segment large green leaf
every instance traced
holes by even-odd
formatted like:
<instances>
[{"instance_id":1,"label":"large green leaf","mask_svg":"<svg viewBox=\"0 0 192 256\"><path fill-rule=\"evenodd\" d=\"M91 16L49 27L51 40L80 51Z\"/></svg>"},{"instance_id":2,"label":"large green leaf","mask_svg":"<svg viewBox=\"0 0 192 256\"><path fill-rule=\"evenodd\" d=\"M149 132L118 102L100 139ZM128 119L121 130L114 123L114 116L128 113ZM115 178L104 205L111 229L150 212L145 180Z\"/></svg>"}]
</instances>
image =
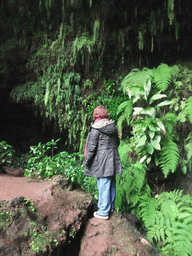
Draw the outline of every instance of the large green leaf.
<instances>
[{"instance_id":1,"label":"large green leaf","mask_svg":"<svg viewBox=\"0 0 192 256\"><path fill-rule=\"evenodd\" d=\"M147 139L146 135L142 135L144 136L140 137L139 141L137 146L140 147L144 145L145 145Z\"/></svg>"},{"instance_id":2,"label":"large green leaf","mask_svg":"<svg viewBox=\"0 0 192 256\"><path fill-rule=\"evenodd\" d=\"M153 139L155 135L155 131L153 131L149 130L148 133L151 139Z\"/></svg>"},{"instance_id":3,"label":"large green leaf","mask_svg":"<svg viewBox=\"0 0 192 256\"><path fill-rule=\"evenodd\" d=\"M154 95L150 98L149 103L150 104L151 104L156 100L167 97L165 94L162 94L158 93Z\"/></svg>"},{"instance_id":4,"label":"large green leaf","mask_svg":"<svg viewBox=\"0 0 192 256\"><path fill-rule=\"evenodd\" d=\"M158 131L156 127L151 123L149 123L148 126L150 130L155 132Z\"/></svg>"},{"instance_id":5,"label":"large green leaf","mask_svg":"<svg viewBox=\"0 0 192 256\"><path fill-rule=\"evenodd\" d=\"M151 140L151 144L156 150L160 150L161 148L160 144L161 138L161 136L160 135L156 135L153 140L152 138Z\"/></svg>"},{"instance_id":6,"label":"large green leaf","mask_svg":"<svg viewBox=\"0 0 192 256\"><path fill-rule=\"evenodd\" d=\"M149 142L146 147L147 152L152 155L154 151L154 148Z\"/></svg>"},{"instance_id":7,"label":"large green leaf","mask_svg":"<svg viewBox=\"0 0 192 256\"><path fill-rule=\"evenodd\" d=\"M156 105L155 108L158 108L164 106L169 105L173 103L173 100L167 100L165 101L164 101Z\"/></svg>"},{"instance_id":8,"label":"large green leaf","mask_svg":"<svg viewBox=\"0 0 192 256\"><path fill-rule=\"evenodd\" d=\"M133 116L135 115L139 115L143 109L142 107L135 107L134 106L133 111L134 109Z\"/></svg>"},{"instance_id":9,"label":"large green leaf","mask_svg":"<svg viewBox=\"0 0 192 256\"><path fill-rule=\"evenodd\" d=\"M140 113L141 114L150 115L148 116L155 117L156 112L155 108L151 107L147 107L147 108L141 110Z\"/></svg>"},{"instance_id":10,"label":"large green leaf","mask_svg":"<svg viewBox=\"0 0 192 256\"><path fill-rule=\"evenodd\" d=\"M165 135L166 132L165 127L163 123L163 122L158 119L155 120L157 120L157 124L159 127L164 133Z\"/></svg>"}]
</instances>

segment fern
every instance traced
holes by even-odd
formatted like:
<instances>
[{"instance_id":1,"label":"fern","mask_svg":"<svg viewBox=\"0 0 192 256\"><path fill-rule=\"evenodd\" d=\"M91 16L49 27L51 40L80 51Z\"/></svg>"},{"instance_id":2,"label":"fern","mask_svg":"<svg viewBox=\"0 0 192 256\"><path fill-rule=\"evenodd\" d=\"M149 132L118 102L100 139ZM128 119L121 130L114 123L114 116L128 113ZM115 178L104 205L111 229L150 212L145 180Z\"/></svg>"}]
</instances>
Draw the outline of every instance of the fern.
<instances>
[{"instance_id":1,"label":"fern","mask_svg":"<svg viewBox=\"0 0 192 256\"><path fill-rule=\"evenodd\" d=\"M192 122L192 96L191 96L187 99L186 104L186 109L190 123Z\"/></svg>"},{"instance_id":2,"label":"fern","mask_svg":"<svg viewBox=\"0 0 192 256\"><path fill-rule=\"evenodd\" d=\"M145 178L146 172L146 166L137 162L137 163L131 165L126 167L126 169L124 169L123 174L121 178L121 182L118 183L117 186L118 191L121 191L121 195L122 193L126 199L126 204L130 206L128 207L132 207L136 205L140 202L140 199L146 184L146 176ZM117 201L121 200L117 198L116 201L119 206L119 202ZM119 187L120 185L121 187L121 188Z\"/></svg>"},{"instance_id":3,"label":"fern","mask_svg":"<svg viewBox=\"0 0 192 256\"><path fill-rule=\"evenodd\" d=\"M146 100L146 96L149 94L151 87L151 83L148 81L151 81L152 75L153 74L151 69L144 68L143 70L135 69L132 70L123 80L121 84L124 93L128 94L129 98L133 97L134 98L133 102L135 103L142 95L144 96L145 94L145 98Z\"/></svg>"},{"instance_id":4,"label":"fern","mask_svg":"<svg viewBox=\"0 0 192 256\"><path fill-rule=\"evenodd\" d=\"M192 132L190 132L186 140L187 141L187 145L186 143L185 147L187 154L187 159L190 160L192 156Z\"/></svg>"},{"instance_id":5,"label":"fern","mask_svg":"<svg viewBox=\"0 0 192 256\"><path fill-rule=\"evenodd\" d=\"M172 173L176 172L175 171L178 163L179 155L179 151L176 143L168 137L169 138L165 138L162 142L163 146L160 153L159 154L159 159L160 167L161 167L165 177L166 178L171 170Z\"/></svg>"},{"instance_id":6,"label":"fern","mask_svg":"<svg viewBox=\"0 0 192 256\"><path fill-rule=\"evenodd\" d=\"M168 87L170 85L173 71L173 68L170 67L166 64L161 64L155 69L153 69L153 79L158 89L162 91L165 91Z\"/></svg>"},{"instance_id":7,"label":"fern","mask_svg":"<svg viewBox=\"0 0 192 256\"><path fill-rule=\"evenodd\" d=\"M131 151L130 144L125 143L127 142L121 141L120 140L120 144L118 149L121 161L123 165L126 165L128 156L128 153Z\"/></svg>"},{"instance_id":8,"label":"fern","mask_svg":"<svg viewBox=\"0 0 192 256\"><path fill-rule=\"evenodd\" d=\"M178 191L166 192L162 193L157 199L144 197L143 203L142 201L139 206L141 208L140 213L141 216L147 229L147 237L152 241L161 242L162 246L162 251L163 255L184 256L191 256L192 254L192 200L189 195L182 195L182 191Z\"/></svg>"},{"instance_id":9,"label":"fern","mask_svg":"<svg viewBox=\"0 0 192 256\"><path fill-rule=\"evenodd\" d=\"M128 126L130 122L130 118L132 113L133 108L132 104L132 100L127 100L129 101L125 101L120 104L117 110L117 114L121 113L122 111L123 113L119 118L117 125L119 131L119 135L121 139L122 137L122 133L123 125L124 121L126 121Z\"/></svg>"},{"instance_id":10,"label":"fern","mask_svg":"<svg viewBox=\"0 0 192 256\"><path fill-rule=\"evenodd\" d=\"M139 204L139 208L142 209L139 211L139 215L141 219L142 219L145 224L145 225L148 230L148 226L149 227L155 223L154 221L154 217L155 211L156 202L154 198L145 194L141 198L141 200Z\"/></svg>"}]
</instances>

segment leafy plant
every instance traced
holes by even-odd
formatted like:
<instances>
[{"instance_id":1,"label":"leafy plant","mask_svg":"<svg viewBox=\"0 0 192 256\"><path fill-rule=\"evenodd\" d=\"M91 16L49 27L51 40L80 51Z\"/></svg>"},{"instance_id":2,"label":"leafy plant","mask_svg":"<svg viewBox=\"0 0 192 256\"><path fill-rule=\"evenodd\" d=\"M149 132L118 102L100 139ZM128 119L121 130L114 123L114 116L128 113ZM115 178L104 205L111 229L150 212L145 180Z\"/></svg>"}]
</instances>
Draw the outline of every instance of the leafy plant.
<instances>
[{"instance_id":1,"label":"leafy plant","mask_svg":"<svg viewBox=\"0 0 192 256\"><path fill-rule=\"evenodd\" d=\"M27 207L33 211L35 211L35 209L32 202L30 202L30 200L26 198L23 200L25 201L25 205L27 205Z\"/></svg>"},{"instance_id":2,"label":"leafy plant","mask_svg":"<svg viewBox=\"0 0 192 256\"><path fill-rule=\"evenodd\" d=\"M92 177L86 177L84 174L83 157L80 153L76 153L70 154L68 152L64 151L54 155L53 152L57 147L56 145L59 139L55 141L53 140L44 144L40 143L36 146L31 147L30 151L28 155L28 162L26 163L25 170L26 168L25 176L33 177L38 176L41 178L45 178L50 177L54 175L63 175L69 180L73 183L75 182L79 184L82 188L94 195L97 196L98 192L97 190L96 179ZM47 155L49 151L52 155Z\"/></svg>"},{"instance_id":3,"label":"leafy plant","mask_svg":"<svg viewBox=\"0 0 192 256\"><path fill-rule=\"evenodd\" d=\"M36 146L32 146L30 147L30 151L28 155L28 159L25 169L26 167L26 170L25 175L29 175L31 177L38 175L40 176L38 177L49 177L53 175L56 170L57 165L56 164L53 159L53 150L57 148L56 143L61 139L59 139L55 141L52 138L52 141L48 142L47 143L43 145L41 142ZM51 150L51 155L48 155L49 150Z\"/></svg>"},{"instance_id":4,"label":"leafy plant","mask_svg":"<svg viewBox=\"0 0 192 256\"><path fill-rule=\"evenodd\" d=\"M166 178L170 171L174 172L176 169L179 157L177 145L175 143L176 136L174 136L173 129L176 124L176 116L170 113L161 117L161 108L168 106L174 101L172 100L164 100L168 96L161 92L166 90L171 81L171 75L175 73L176 67L171 68L165 64L161 64L158 68L152 70L145 68L141 71L137 69L134 70L123 79L122 83L122 87L125 93L129 95L129 99L118 106L118 112L122 114L119 118L118 126L121 134L124 121L131 126L132 130L131 132L133 136L130 140L131 145L136 152L140 163L145 162L148 164L152 161L153 156L155 156L155 161L158 166L159 164ZM165 147L166 141L170 141L171 148ZM173 156L174 162L171 161ZM162 145L164 145L162 150L161 151ZM163 138L167 138L167 140Z\"/></svg>"},{"instance_id":5,"label":"leafy plant","mask_svg":"<svg viewBox=\"0 0 192 256\"><path fill-rule=\"evenodd\" d=\"M161 246L163 255L170 255L174 256L185 255L192 255L192 238L191 234L192 228L192 219L191 215L192 211L192 200L189 195L182 195L182 191L176 191L164 192L157 197L156 199L144 196L141 200L140 206L140 215L147 229L147 235L150 240L157 243Z\"/></svg>"},{"instance_id":6,"label":"leafy plant","mask_svg":"<svg viewBox=\"0 0 192 256\"><path fill-rule=\"evenodd\" d=\"M144 193L150 195L150 189L146 182L146 167L145 165L138 162L134 163L130 163L125 167L124 167L122 176L118 176L117 179L117 194L115 203L115 207L117 211L132 211L132 213L138 214L137 209L137 207L141 201L141 198Z\"/></svg>"},{"instance_id":7,"label":"leafy plant","mask_svg":"<svg viewBox=\"0 0 192 256\"><path fill-rule=\"evenodd\" d=\"M120 211L129 209L138 216L145 226L148 238L153 242L158 245L163 255L191 255L192 242L191 231L192 226L191 215L192 198L188 195L183 196L181 191L164 192L153 197L149 186L146 179L146 173L148 164L152 162L161 169L166 178L170 172L175 172L179 165L185 175L186 169L191 164L191 134L188 128L188 122L190 122L191 101L190 97L186 100L186 95L189 95L190 86L183 80L179 83L179 74L176 67L171 68L165 65L160 65L157 69L149 70L145 68L143 71L135 70L128 75L122 82L122 87L125 93L129 96L129 100L119 104L118 111L120 115L118 124L123 140L120 145L119 151L124 170L122 177L119 177L117 184L117 190L119 194L116 199L116 205ZM176 131L179 123L187 128L185 132L184 138L177 136ZM123 138L125 126L130 128L132 138ZM168 90L173 83L176 90ZM184 250L183 248L186 240L188 241ZM163 100L169 97L172 100ZM177 144L182 142L183 144Z\"/></svg>"},{"instance_id":8,"label":"leafy plant","mask_svg":"<svg viewBox=\"0 0 192 256\"><path fill-rule=\"evenodd\" d=\"M15 151L11 145L10 145L5 141L1 141L0 144L0 164L8 164L10 165L13 161L14 156L15 158Z\"/></svg>"},{"instance_id":9,"label":"leafy plant","mask_svg":"<svg viewBox=\"0 0 192 256\"><path fill-rule=\"evenodd\" d=\"M56 240L55 237L56 232L54 231L51 232L51 231L46 230L45 226L41 225L41 226L36 224L35 222L31 221L30 224L31 229L30 230L29 235L28 233L25 235L30 236L31 243L30 241L31 251L39 252L42 251L42 252L47 250L47 246L48 246L50 250L53 244L59 245L58 244L57 238Z\"/></svg>"}]
</instances>

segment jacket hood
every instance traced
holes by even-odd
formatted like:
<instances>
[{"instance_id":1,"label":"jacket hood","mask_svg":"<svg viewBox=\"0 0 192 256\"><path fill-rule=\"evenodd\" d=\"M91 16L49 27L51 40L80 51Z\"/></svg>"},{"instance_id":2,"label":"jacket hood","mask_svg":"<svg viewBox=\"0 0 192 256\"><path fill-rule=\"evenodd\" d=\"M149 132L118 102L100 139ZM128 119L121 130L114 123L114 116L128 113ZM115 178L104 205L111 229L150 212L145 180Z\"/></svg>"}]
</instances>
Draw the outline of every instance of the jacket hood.
<instances>
[{"instance_id":1,"label":"jacket hood","mask_svg":"<svg viewBox=\"0 0 192 256\"><path fill-rule=\"evenodd\" d=\"M116 133L117 132L117 128L115 126L114 122L110 120L106 119L103 119L97 122L92 125L92 128L96 129L103 133L111 135Z\"/></svg>"}]
</instances>

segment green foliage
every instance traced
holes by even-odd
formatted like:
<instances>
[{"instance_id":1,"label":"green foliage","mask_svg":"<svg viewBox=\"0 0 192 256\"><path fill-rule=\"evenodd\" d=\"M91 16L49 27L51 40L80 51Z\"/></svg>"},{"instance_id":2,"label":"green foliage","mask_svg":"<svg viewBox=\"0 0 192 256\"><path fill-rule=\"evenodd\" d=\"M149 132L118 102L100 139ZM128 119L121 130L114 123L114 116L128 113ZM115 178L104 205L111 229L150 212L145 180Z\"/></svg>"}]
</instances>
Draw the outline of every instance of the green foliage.
<instances>
[{"instance_id":1,"label":"green foliage","mask_svg":"<svg viewBox=\"0 0 192 256\"><path fill-rule=\"evenodd\" d=\"M121 141L119 151L124 170L122 177L119 177L117 184L117 193L119 193L116 199L117 210L123 211L130 210L138 216L145 226L149 240L159 247L163 255L192 255L192 238L191 233L192 225L191 210L192 198L188 195L182 195L182 191L178 191L164 192L159 195L151 196L151 191L146 181L146 165L152 161L155 165L160 167L165 177L171 172L175 172L179 166L184 174L187 172L187 168L191 169L191 159L192 139L190 126L191 120L191 99L190 94L192 89L189 81L191 80L191 72L185 69L175 67L171 68L162 64L156 69L151 70L145 69L141 71L135 70L122 81L122 86L125 93L129 96L130 99L120 104L119 109L119 125L122 135L127 128L131 131L132 137ZM184 134L183 138L181 135L178 125L184 128ZM130 109L132 105L132 112L125 113L126 106ZM170 90L170 86L175 86L174 90ZM126 122L126 116L129 121ZM163 99L168 98L168 100Z\"/></svg>"},{"instance_id":2,"label":"green foliage","mask_svg":"<svg viewBox=\"0 0 192 256\"><path fill-rule=\"evenodd\" d=\"M162 172L163 172L166 178L169 173L169 171L174 172L175 172L176 168L177 168L179 156L179 152L177 144L172 140L169 138L165 138L162 142L162 146L163 146L160 153L158 154L160 155L159 160L160 167L162 168Z\"/></svg>"},{"instance_id":3,"label":"green foliage","mask_svg":"<svg viewBox=\"0 0 192 256\"><path fill-rule=\"evenodd\" d=\"M165 91L170 84L172 75L175 74L176 67L172 67L172 68L165 64L162 64L153 70L145 68L141 70L136 69L132 71L123 79L122 84L123 91L129 96L129 100L126 101L119 105L118 112L122 113L119 117L118 126L121 137L125 119L128 126L131 126L132 131L131 132L132 136L129 141L131 142L132 151L136 151L139 163L144 162L148 164L151 162L154 155L156 160L156 165L160 165L166 178L170 171L175 172L178 163L179 157L177 146L174 141L175 137L173 131L176 124L176 117L174 114L170 113L161 117L161 109L172 104L174 100L163 100L168 97L166 94L162 94L162 91ZM169 141L169 146L166 146L166 141ZM168 147L172 144L171 151ZM172 162L172 158L175 160Z\"/></svg>"},{"instance_id":4,"label":"green foliage","mask_svg":"<svg viewBox=\"0 0 192 256\"><path fill-rule=\"evenodd\" d=\"M117 126L118 126L119 134L120 138L122 138L122 134L123 124L126 120L127 125L129 125L132 114L133 109L133 105L132 100L128 100L123 102L118 106L117 111L118 116L121 112L122 114L119 118Z\"/></svg>"},{"instance_id":5,"label":"green foliage","mask_svg":"<svg viewBox=\"0 0 192 256\"><path fill-rule=\"evenodd\" d=\"M15 151L11 145L10 145L5 141L1 141L0 144L0 164L6 164L10 165L13 161L13 159L15 155Z\"/></svg>"},{"instance_id":6,"label":"green foliage","mask_svg":"<svg viewBox=\"0 0 192 256\"><path fill-rule=\"evenodd\" d=\"M30 237L31 242L30 243L30 247L31 251L35 251L36 253L41 252L43 252L47 250L47 246L48 246L50 250L54 245L58 245L58 242L56 238L55 240L56 232L54 231L48 231L45 226L41 225L38 224L33 221L32 221L28 224L30 224L30 232L25 234L25 235Z\"/></svg>"},{"instance_id":7,"label":"green foliage","mask_svg":"<svg viewBox=\"0 0 192 256\"><path fill-rule=\"evenodd\" d=\"M192 239L191 235L192 227L192 219L191 215L192 211L192 201L189 195L182 196L182 191L173 191L171 192L165 192L159 195L157 199L151 198L147 198L147 200L142 202L139 206L143 208L140 213L145 225L147 229L147 235L150 240L155 242L155 241L162 244L162 251L163 255L171 255L175 256L184 255L192 255Z\"/></svg>"},{"instance_id":8,"label":"green foliage","mask_svg":"<svg viewBox=\"0 0 192 256\"><path fill-rule=\"evenodd\" d=\"M48 178L54 175L63 175L69 180L73 183L74 182L78 183L81 187L92 194L96 196L97 194L97 190L96 179L92 177L88 177L84 176L83 156L79 153L70 154L64 151L54 155L54 151L57 147L56 145L59 139L55 141L53 140L44 144L40 143L36 146L32 146L28 155L27 156L28 160L25 166L26 171L25 176L33 177L37 176L40 178Z\"/></svg>"},{"instance_id":9,"label":"green foliage","mask_svg":"<svg viewBox=\"0 0 192 256\"><path fill-rule=\"evenodd\" d=\"M8 212L6 212L2 210L1 209L0 207L0 227L5 225L5 223L10 222L11 222L11 220Z\"/></svg>"},{"instance_id":10,"label":"green foliage","mask_svg":"<svg viewBox=\"0 0 192 256\"><path fill-rule=\"evenodd\" d=\"M190 160L192 156L192 132L190 132L186 140L187 144L185 146L187 153L187 159Z\"/></svg>"},{"instance_id":11,"label":"green foliage","mask_svg":"<svg viewBox=\"0 0 192 256\"><path fill-rule=\"evenodd\" d=\"M27 65L30 69L34 69L37 76L37 81L33 82L27 82L26 84L20 85L14 88L11 93L11 97L17 102L30 101L34 103L42 116L45 122L54 120L57 125L57 129L61 131L65 129L68 130L68 146L73 147L75 151L82 151L84 142L86 140L85 136L88 130L86 125L88 120L87 115L86 104L82 104L82 102L91 101L86 99L86 90L93 89L94 81L99 78L103 67L97 64L96 54L101 60L103 53L103 47L100 43L103 37L99 37L100 20L95 20L93 27L93 34L91 35L83 33L74 38L71 30L71 26L62 23L58 32L58 37L53 42L45 36L38 48ZM90 76L90 69L91 65L92 79L88 79ZM82 70L84 70L84 74L82 74Z\"/></svg>"},{"instance_id":12,"label":"green foliage","mask_svg":"<svg viewBox=\"0 0 192 256\"><path fill-rule=\"evenodd\" d=\"M110 116L109 118L116 122L117 122L118 118L118 114L117 109L119 105L120 104L127 98L123 93L120 87L119 81L117 79L116 81L114 80L108 79L110 80L104 80L104 88L102 88L97 92L99 93L94 93L91 95L87 96L87 101L86 103L89 115L92 115L94 108L98 106L98 105L102 105L106 107L108 109Z\"/></svg>"},{"instance_id":13,"label":"green foliage","mask_svg":"<svg viewBox=\"0 0 192 256\"><path fill-rule=\"evenodd\" d=\"M25 199L24 198L25 204L30 210L35 211L35 209L32 202L30 202L30 200L26 198Z\"/></svg>"},{"instance_id":14,"label":"green foliage","mask_svg":"<svg viewBox=\"0 0 192 256\"><path fill-rule=\"evenodd\" d=\"M57 170L57 166L53 159L53 150L57 148L56 145L56 144L58 141L51 140L53 141L47 142L44 146L41 142L36 146L32 146L30 147L30 151L27 157L29 159L28 160L25 167L26 169L25 175L29 175L29 177L33 177L38 175L40 177L49 177L53 175ZM48 153L50 154L52 155L48 155Z\"/></svg>"},{"instance_id":15,"label":"green foliage","mask_svg":"<svg viewBox=\"0 0 192 256\"><path fill-rule=\"evenodd\" d=\"M170 67L166 64L161 64L155 69L153 69L153 74L154 82L158 89L164 92L169 86L172 81L172 78L175 73L179 71L178 70L177 66Z\"/></svg>"},{"instance_id":16,"label":"green foliage","mask_svg":"<svg viewBox=\"0 0 192 256\"><path fill-rule=\"evenodd\" d=\"M190 123L192 123L192 96L191 96L187 99L186 104L186 110Z\"/></svg>"},{"instance_id":17,"label":"green foliage","mask_svg":"<svg viewBox=\"0 0 192 256\"><path fill-rule=\"evenodd\" d=\"M144 192L145 191L149 191L150 194L150 190L146 182L146 166L143 164L141 164L138 162L135 163L131 163L127 166L124 168L122 176L117 179L117 195L115 203L116 210L119 211L124 211L126 210L135 208L134 213L136 209L136 207L139 203L141 199L141 197ZM121 157L121 152L120 155Z\"/></svg>"}]
</instances>

